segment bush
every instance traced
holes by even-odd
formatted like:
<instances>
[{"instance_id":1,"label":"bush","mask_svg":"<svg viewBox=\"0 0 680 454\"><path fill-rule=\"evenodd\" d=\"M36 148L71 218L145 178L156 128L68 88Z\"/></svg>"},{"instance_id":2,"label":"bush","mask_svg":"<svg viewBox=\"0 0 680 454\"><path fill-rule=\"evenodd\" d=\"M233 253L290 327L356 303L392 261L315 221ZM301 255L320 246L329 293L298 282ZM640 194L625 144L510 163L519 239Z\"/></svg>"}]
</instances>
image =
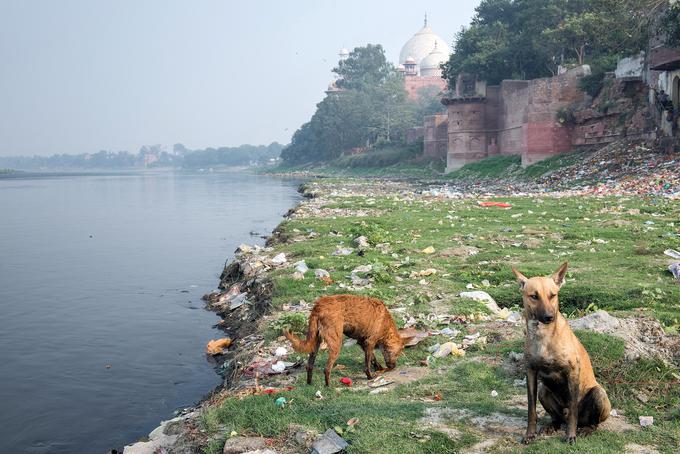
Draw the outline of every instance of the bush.
<instances>
[{"instance_id":1,"label":"bush","mask_svg":"<svg viewBox=\"0 0 680 454\"><path fill-rule=\"evenodd\" d=\"M343 156L332 162L333 167L352 168L376 168L387 167L395 164L407 162L412 160L420 155L422 151L418 145L411 146L386 144L380 147L376 147L364 153L353 155Z\"/></svg>"}]
</instances>

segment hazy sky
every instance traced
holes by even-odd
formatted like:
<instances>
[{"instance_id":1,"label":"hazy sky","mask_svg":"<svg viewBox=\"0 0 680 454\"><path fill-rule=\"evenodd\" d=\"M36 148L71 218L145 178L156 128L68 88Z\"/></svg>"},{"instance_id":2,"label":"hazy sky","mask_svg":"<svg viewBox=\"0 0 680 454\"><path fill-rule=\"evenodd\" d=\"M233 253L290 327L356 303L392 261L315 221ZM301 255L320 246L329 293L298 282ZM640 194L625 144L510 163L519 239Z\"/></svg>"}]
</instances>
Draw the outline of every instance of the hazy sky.
<instances>
[{"instance_id":1,"label":"hazy sky","mask_svg":"<svg viewBox=\"0 0 680 454\"><path fill-rule=\"evenodd\" d=\"M0 0L0 155L71 153L93 152L103 149L137 151L141 145L183 143L190 148L288 142L293 132L310 117L332 78L331 69L337 62L337 50L373 43L381 43L394 63L401 47L422 25L425 11L432 28L450 43L461 26L468 24L478 0L421 1L365 0L176 1L160 0Z\"/></svg>"}]
</instances>

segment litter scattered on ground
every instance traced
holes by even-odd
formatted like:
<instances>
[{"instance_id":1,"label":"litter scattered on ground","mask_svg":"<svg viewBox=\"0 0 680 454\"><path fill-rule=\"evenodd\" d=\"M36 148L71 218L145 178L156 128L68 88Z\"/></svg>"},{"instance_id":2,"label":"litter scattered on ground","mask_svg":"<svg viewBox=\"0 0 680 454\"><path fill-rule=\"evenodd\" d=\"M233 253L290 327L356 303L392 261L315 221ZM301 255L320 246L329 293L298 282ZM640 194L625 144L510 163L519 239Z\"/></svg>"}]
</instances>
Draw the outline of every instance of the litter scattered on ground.
<instances>
[{"instance_id":1,"label":"litter scattered on ground","mask_svg":"<svg viewBox=\"0 0 680 454\"><path fill-rule=\"evenodd\" d=\"M323 399L323 396L320 390L317 390L315 394L315 398L318 399Z\"/></svg>"},{"instance_id":2,"label":"litter scattered on ground","mask_svg":"<svg viewBox=\"0 0 680 454\"><path fill-rule=\"evenodd\" d=\"M287 349L284 347L277 347L275 351L275 356L280 357L287 355L288 353Z\"/></svg>"},{"instance_id":3,"label":"litter scattered on ground","mask_svg":"<svg viewBox=\"0 0 680 454\"><path fill-rule=\"evenodd\" d=\"M348 377L343 377L340 379L340 383L348 387L351 387L353 383L352 379Z\"/></svg>"},{"instance_id":4,"label":"litter scattered on ground","mask_svg":"<svg viewBox=\"0 0 680 454\"><path fill-rule=\"evenodd\" d=\"M274 265L281 265L286 263L287 261L286 257L284 253L279 253L270 260L270 263Z\"/></svg>"},{"instance_id":5,"label":"litter scattered on ground","mask_svg":"<svg viewBox=\"0 0 680 454\"><path fill-rule=\"evenodd\" d=\"M386 386L391 384L395 382L388 380L384 377L380 376L368 382L369 389L370 388L378 388Z\"/></svg>"},{"instance_id":6,"label":"litter scattered on ground","mask_svg":"<svg viewBox=\"0 0 680 454\"><path fill-rule=\"evenodd\" d=\"M435 248L432 246L428 246L428 247L422 250L421 252L425 254L432 254L435 252Z\"/></svg>"},{"instance_id":7,"label":"litter scattered on ground","mask_svg":"<svg viewBox=\"0 0 680 454\"><path fill-rule=\"evenodd\" d=\"M232 343L232 339L228 338L223 338L215 340L210 340L207 345L207 353L211 355L216 355L224 353L224 350L229 347Z\"/></svg>"},{"instance_id":8,"label":"litter scattered on ground","mask_svg":"<svg viewBox=\"0 0 680 454\"><path fill-rule=\"evenodd\" d=\"M440 346L437 350L433 352L433 356L440 358L445 357L449 355L460 357L465 355L465 351L459 348L455 343L451 342L446 342Z\"/></svg>"},{"instance_id":9,"label":"litter scattered on ground","mask_svg":"<svg viewBox=\"0 0 680 454\"><path fill-rule=\"evenodd\" d=\"M284 397L280 397L275 400L275 405L279 408L284 408L287 403L287 399Z\"/></svg>"},{"instance_id":10,"label":"litter scattered on ground","mask_svg":"<svg viewBox=\"0 0 680 454\"><path fill-rule=\"evenodd\" d=\"M491 396L494 397L498 397L499 393L495 390L492 390L491 392Z\"/></svg>"},{"instance_id":11,"label":"litter scattered on ground","mask_svg":"<svg viewBox=\"0 0 680 454\"><path fill-rule=\"evenodd\" d=\"M405 342L403 346L408 347L414 346L416 345L429 336L429 333L424 331L420 331L413 328L407 328L405 329L399 330L399 334Z\"/></svg>"}]
</instances>

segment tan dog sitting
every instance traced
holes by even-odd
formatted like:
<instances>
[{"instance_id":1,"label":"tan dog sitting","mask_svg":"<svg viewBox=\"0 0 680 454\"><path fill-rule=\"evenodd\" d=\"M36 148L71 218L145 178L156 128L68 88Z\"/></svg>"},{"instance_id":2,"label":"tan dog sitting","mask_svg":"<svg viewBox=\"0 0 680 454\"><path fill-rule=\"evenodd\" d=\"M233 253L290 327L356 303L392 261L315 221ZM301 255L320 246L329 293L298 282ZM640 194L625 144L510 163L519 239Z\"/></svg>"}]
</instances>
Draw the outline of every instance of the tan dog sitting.
<instances>
[{"instance_id":1,"label":"tan dog sitting","mask_svg":"<svg viewBox=\"0 0 680 454\"><path fill-rule=\"evenodd\" d=\"M558 293L565 279L568 263L565 262L553 276L528 278L513 268L514 273L518 280L523 299L526 324L525 358L527 365L528 424L524 442L529 442L535 438L537 426L536 403L537 396L541 403L553 420L549 427L542 429L542 433L552 433L566 423L566 442L575 443L577 428L585 428L584 432L592 431L609 416L611 406L605 390L596 381L588 353L574 334L567 321L559 311Z\"/></svg>"}]
</instances>

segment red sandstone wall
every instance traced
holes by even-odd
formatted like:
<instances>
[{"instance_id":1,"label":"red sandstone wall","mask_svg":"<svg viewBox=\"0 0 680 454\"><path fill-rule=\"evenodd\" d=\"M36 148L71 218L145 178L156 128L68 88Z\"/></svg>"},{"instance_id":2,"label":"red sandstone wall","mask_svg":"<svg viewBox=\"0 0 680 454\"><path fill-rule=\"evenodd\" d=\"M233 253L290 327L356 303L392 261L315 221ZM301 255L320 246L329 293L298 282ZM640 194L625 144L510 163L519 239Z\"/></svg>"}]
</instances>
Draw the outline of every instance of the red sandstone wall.
<instances>
[{"instance_id":1,"label":"red sandstone wall","mask_svg":"<svg viewBox=\"0 0 680 454\"><path fill-rule=\"evenodd\" d=\"M438 161L446 161L448 145L448 118L446 114L436 114L436 115L425 117L424 122L424 155L433 160Z\"/></svg>"},{"instance_id":2,"label":"red sandstone wall","mask_svg":"<svg viewBox=\"0 0 680 454\"><path fill-rule=\"evenodd\" d=\"M404 80L404 87L409 97L414 100L418 99L419 90L423 88L432 86L437 87L441 91L445 90L446 86L446 81L440 77L434 76L427 77L411 76L406 76Z\"/></svg>"},{"instance_id":3,"label":"red sandstone wall","mask_svg":"<svg viewBox=\"0 0 680 454\"><path fill-rule=\"evenodd\" d=\"M498 142L500 153L505 155L520 154L526 149L526 134L527 112L529 100L529 95L528 91L529 85L529 81L520 81L508 80L502 82L500 89L500 112L498 124Z\"/></svg>"},{"instance_id":4,"label":"red sandstone wall","mask_svg":"<svg viewBox=\"0 0 680 454\"><path fill-rule=\"evenodd\" d=\"M522 165L528 165L557 154L571 151L571 129L557 121L557 114L559 110L567 107L573 103L587 100L589 96L580 90L578 84L579 78L585 74L583 67L578 67L558 76L549 78L536 79L529 82L528 92L529 98L527 113L526 134L526 146L522 154Z\"/></svg>"}]
</instances>

